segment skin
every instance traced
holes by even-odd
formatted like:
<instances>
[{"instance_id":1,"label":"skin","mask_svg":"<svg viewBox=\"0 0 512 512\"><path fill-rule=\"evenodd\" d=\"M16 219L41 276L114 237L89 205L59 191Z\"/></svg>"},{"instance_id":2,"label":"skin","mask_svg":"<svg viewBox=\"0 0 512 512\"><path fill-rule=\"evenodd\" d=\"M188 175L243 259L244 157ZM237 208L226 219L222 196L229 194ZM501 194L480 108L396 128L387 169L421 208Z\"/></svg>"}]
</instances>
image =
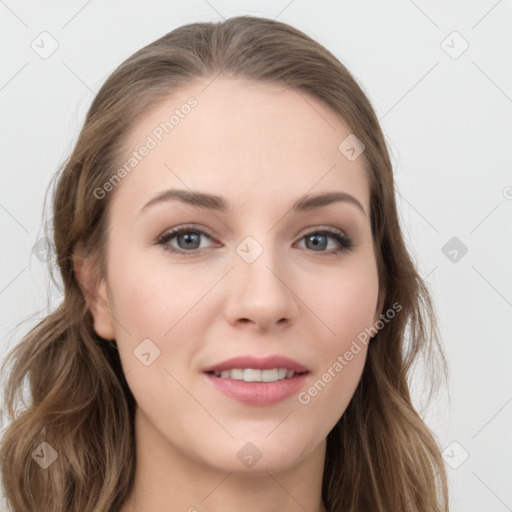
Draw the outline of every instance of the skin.
<instances>
[{"instance_id":1,"label":"skin","mask_svg":"<svg viewBox=\"0 0 512 512\"><path fill-rule=\"evenodd\" d=\"M127 137L127 158L159 124L193 95L199 103L114 189L110 211L106 277L93 283L91 263L76 264L81 284L94 288L96 299L90 303L96 332L105 339L116 339L126 379L137 401L136 426L136 484L121 511L279 511L322 511L321 487L327 435L343 414L358 384L366 358L366 346L305 406L294 396L272 406L243 405L219 392L205 377L201 369L235 356L283 354L299 361L310 370L303 390L308 389L349 347L358 334L375 323L380 314L378 275L370 223L369 186L362 156L350 162L337 147L352 131L332 110L312 96L279 86L219 76L205 89L211 78L176 91L139 120ZM224 197L230 208L225 212L200 209L175 201L162 202L139 212L156 193L172 188L199 190ZM163 233L186 224L213 231L214 237L200 235L201 247L193 256L170 253L154 241ZM349 202L337 202L302 214L289 211L293 202L306 193L344 191L359 200L365 213ZM329 227L343 231L355 243L350 252L331 254L340 245L330 236L320 241L329 243L316 249L304 232ZM248 236L252 236L264 251L252 264L242 259L235 249ZM144 339L149 339L160 349L160 356L146 367L133 353ZM261 452L261 458L251 469L242 464L236 453L249 441ZM186 242L175 237L166 244L187 251Z\"/></svg>"}]
</instances>

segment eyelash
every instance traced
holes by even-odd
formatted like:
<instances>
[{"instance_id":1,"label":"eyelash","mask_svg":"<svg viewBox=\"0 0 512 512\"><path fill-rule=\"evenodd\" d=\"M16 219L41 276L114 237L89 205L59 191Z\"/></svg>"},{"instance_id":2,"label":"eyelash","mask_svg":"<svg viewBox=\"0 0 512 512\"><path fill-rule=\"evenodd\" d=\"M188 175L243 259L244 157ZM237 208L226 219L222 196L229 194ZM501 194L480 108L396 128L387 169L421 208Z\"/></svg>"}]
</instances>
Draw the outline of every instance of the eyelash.
<instances>
[{"instance_id":1,"label":"eyelash","mask_svg":"<svg viewBox=\"0 0 512 512\"><path fill-rule=\"evenodd\" d=\"M164 233L157 238L156 244L161 245L163 249L172 253L187 256L193 256L199 254L204 248L187 251L168 245L168 242L179 235L187 233L192 233L204 235L210 239L214 240L213 234L205 230L192 227L183 226ZM339 249L324 251L312 251L328 256L334 256L347 253L353 248L354 244L351 238L346 235L342 232L328 227L319 229L312 230L304 234L300 240L312 235L326 235L334 239L340 245Z\"/></svg>"}]
</instances>

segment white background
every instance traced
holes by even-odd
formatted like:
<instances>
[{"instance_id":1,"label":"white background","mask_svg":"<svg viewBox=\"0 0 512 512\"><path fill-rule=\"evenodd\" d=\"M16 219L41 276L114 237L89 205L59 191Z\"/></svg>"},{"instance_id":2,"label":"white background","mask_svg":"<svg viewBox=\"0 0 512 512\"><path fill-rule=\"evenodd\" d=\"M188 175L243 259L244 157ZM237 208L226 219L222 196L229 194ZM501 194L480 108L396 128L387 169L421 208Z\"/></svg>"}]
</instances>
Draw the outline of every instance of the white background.
<instances>
[{"instance_id":1,"label":"white background","mask_svg":"<svg viewBox=\"0 0 512 512\"><path fill-rule=\"evenodd\" d=\"M512 0L459 2L409 0L344 2L324 1L247 1L199 0L178 3L167 0L101 2L97 0L26 2L0 1L2 64L0 75L1 128L0 250L0 356L47 311L47 266L31 253L34 245L41 237L43 198L50 179L72 148L94 95L114 68L138 49L183 24L198 21L215 21L241 14L264 16L291 24L323 44L345 64L365 90L380 119L395 165L400 212L408 245L433 294L450 367L449 382L425 414L426 421L435 432L450 464L449 471L452 512L512 511L512 428L511 344L512 318L511 228L512 192L511 158L512 124ZM58 44L57 50L44 60L32 48L46 30ZM452 237L457 237L469 251L454 263L441 250ZM470 47L458 57L465 40Z\"/></svg>"}]
</instances>

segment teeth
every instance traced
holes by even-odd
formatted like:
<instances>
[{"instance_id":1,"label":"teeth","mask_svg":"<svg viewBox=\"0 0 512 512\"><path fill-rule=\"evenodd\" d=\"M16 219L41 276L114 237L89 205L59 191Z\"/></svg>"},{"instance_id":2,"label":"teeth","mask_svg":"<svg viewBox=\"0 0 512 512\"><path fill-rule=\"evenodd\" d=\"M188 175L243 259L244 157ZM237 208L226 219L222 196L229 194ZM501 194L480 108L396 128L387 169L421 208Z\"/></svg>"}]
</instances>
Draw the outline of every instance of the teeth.
<instances>
[{"instance_id":1,"label":"teeth","mask_svg":"<svg viewBox=\"0 0 512 512\"><path fill-rule=\"evenodd\" d=\"M274 369L261 370L261 380L264 382L273 382L278 380L278 368Z\"/></svg>"},{"instance_id":2,"label":"teeth","mask_svg":"<svg viewBox=\"0 0 512 512\"><path fill-rule=\"evenodd\" d=\"M224 378L230 378L236 380L242 380L246 382L274 382L274 381L286 379L294 377L295 373L294 371L283 368L276 368L272 369L267 369L263 370L255 369L236 369L217 371L213 372L217 377Z\"/></svg>"},{"instance_id":3,"label":"teeth","mask_svg":"<svg viewBox=\"0 0 512 512\"><path fill-rule=\"evenodd\" d=\"M243 370L241 369L234 369L232 370L228 370L230 371L230 375L227 377L230 378L238 380L243 380Z\"/></svg>"},{"instance_id":4,"label":"teeth","mask_svg":"<svg viewBox=\"0 0 512 512\"><path fill-rule=\"evenodd\" d=\"M262 381L262 370L254 369L246 369L244 370L243 371L243 376L242 380L246 381L247 382Z\"/></svg>"}]
</instances>

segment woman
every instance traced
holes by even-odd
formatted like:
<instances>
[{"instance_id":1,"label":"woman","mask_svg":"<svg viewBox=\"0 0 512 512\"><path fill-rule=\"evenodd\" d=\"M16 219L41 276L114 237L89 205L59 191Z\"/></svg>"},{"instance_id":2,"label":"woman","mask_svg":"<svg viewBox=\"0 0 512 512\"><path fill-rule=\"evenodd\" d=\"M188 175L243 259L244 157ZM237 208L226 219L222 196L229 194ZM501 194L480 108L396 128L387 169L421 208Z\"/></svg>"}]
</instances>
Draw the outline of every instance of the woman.
<instances>
[{"instance_id":1,"label":"woman","mask_svg":"<svg viewBox=\"0 0 512 512\"><path fill-rule=\"evenodd\" d=\"M370 103L350 73L330 52L298 30L269 19L241 16L218 23L196 23L180 27L135 53L115 70L97 94L71 156L59 173L53 200L54 246L64 285L64 302L28 334L3 364L13 363L4 393L12 421L1 442L3 486L13 511L83 511L243 510L318 511L448 511L446 475L437 442L412 404L407 380L418 355L439 356L432 370L444 365L429 294L405 247L396 210L392 168L382 132ZM27 376L33 402L15 417L14 403Z\"/></svg>"}]
</instances>

